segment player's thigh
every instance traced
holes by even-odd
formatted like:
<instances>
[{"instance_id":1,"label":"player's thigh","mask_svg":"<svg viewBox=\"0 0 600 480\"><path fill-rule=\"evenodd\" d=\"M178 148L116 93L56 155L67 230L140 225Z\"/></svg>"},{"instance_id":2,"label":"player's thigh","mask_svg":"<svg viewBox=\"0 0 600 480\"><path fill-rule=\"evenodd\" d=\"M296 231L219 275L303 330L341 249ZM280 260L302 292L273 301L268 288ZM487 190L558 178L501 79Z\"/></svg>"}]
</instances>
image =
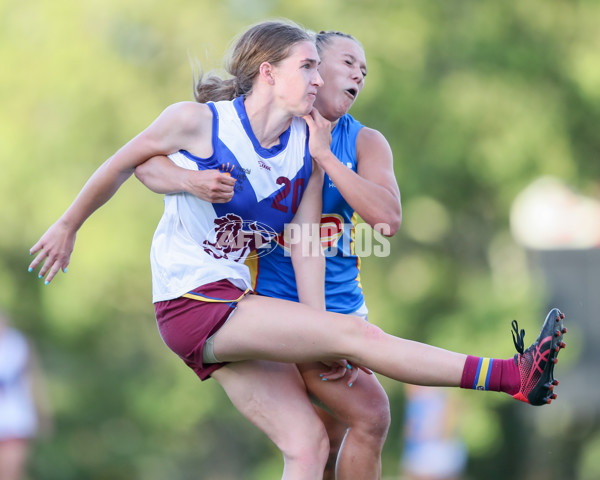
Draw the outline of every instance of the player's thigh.
<instances>
[{"instance_id":1,"label":"player's thigh","mask_svg":"<svg viewBox=\"0 0 600 480\"><path fill-rule=\"evenodd\" d=\"M219 361L236 361L258 358L288 362L327 360L339 359L342 352L358 350L362 344L358 342L365 338L369 324L356 317L318 310L299 303L254 295L250 295L239 302L236 310L214 336L214 352Z\"/></svg>"},{"instance_id":2,"label":"player's thigh","mask_svg":"<svg viewBox=\"0 0 600 480\"><path fill-rule=\"evenodd\" d=\"M300 441L318 442L325 437L324 427L313 408L306 392L305 386L295 365L261 360L251 360L231 363L213 373L213 378L221 385L236 408L255 425L263 431L279 448L287 448L288 444Z\"/></svg>"}]
</instances>

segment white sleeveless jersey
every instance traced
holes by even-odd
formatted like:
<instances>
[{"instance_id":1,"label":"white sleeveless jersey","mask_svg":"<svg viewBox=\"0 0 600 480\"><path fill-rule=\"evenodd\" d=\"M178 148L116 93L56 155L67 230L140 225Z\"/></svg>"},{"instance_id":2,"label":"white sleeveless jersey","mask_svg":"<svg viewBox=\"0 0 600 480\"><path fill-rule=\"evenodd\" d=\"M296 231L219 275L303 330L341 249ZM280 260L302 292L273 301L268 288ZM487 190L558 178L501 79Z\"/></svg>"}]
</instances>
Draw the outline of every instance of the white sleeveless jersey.
<instances>
[{"instance_id":1,"label":"white sleeveless jersey","mask_svg":"<svg viewBox=\"0 0 600 480\"><path fill-rule=\"evenodd\" d=\"M35 435L37 428L37 416L31 390L29 366L29 358L30 352L28 344L22 334L12 328L7 328L0 333L0 440L12 438L29 438Z\"/></svg>"},{"instance_id":2,"label":"white sleeveless jersey","mask_svg":"<svg viewBox=\"0 0 600 480\"><path fill-rule=\"evenodd\" d=\"M213 112L213 130L212 134L213 154L207 158L199 158L183 150L170 155L170 159L180 167L193 170L217 169L236 178L233 198L229 203L212 204L185 193L166 195L164 213L155 232L151 249L151 259L154 302L176 298L202 285L226 278L243 290L251 287L249 271L244 262L250 253L269 248L269 242L293 218L312 171L312 163L307 146L307 126L303 119L295 118L288 129L280 137L280 144L268 149L261 147L253 133L245 111L243 97L234 100L207 104Z\"/></svg>"}]
</instances>

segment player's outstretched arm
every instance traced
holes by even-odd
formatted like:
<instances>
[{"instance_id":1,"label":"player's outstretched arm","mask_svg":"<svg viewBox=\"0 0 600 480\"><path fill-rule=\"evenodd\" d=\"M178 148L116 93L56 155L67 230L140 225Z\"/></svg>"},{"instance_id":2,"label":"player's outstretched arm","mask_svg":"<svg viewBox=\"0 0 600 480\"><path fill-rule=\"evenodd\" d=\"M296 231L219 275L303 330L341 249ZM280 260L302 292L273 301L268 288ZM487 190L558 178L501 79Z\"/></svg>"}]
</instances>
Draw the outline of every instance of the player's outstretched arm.
<instances>
[{"instance_id":1,"label":"player's outstretched arm","mask_svg":"<svg viewBox=\"0 0 600 480\"><path fill-rule=\"evenodd\" d=\"M122 147L111 157L98 168L86 183L72 204L30 249L30 255L38 254L28 267L30 272L40 267L38 278L44 278L48 285L60 270L66 271L73 250L77 232L89 216L110 199L126 179L130 177L136 167L147 159L157 155L165 155L182 148L202 148L201 141L210 141L212 115L208 106L192 102L184 102L167 107L152 124Z\"/></svg>"}]
</instances>

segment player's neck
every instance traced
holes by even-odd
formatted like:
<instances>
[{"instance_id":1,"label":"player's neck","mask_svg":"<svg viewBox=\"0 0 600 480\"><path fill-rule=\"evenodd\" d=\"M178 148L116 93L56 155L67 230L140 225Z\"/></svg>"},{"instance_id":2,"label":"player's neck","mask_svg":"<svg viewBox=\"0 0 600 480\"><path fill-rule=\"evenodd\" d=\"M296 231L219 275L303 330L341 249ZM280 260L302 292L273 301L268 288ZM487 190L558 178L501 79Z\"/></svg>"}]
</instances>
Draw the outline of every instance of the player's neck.
<instances>
[{"instance_id":1,"label":"player's neck","mask_svg":"<svg viewBox=\"0 0 600 480\"><path fill-rule=\"evenodd\" d=\"M288 129L292 120L292 116L278 108L271 102L258 99L252 95L245 98L245 106L246 112L255 137L263 148L269 148L278 144L280 135Z\"/></svg>"}]
</instances>

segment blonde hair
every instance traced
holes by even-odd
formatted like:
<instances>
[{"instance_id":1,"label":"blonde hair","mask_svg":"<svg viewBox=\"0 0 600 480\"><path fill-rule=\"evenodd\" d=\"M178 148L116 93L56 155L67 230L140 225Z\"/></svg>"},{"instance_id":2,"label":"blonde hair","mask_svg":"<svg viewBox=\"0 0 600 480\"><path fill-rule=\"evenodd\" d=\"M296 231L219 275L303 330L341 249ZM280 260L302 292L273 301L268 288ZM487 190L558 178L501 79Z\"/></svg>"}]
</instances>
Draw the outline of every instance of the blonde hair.
<instances>
[{"instance_id":1,"label":"blonde hair","mask_svg":"<svg viewBox=\"0 0 600 480\"><path fill-rule=\"evenodd\" d=\"M194 94L196 101L203 103L208 101L231 100L241 95L247 95L251 93L254 81L263 62L268 62L275 65L289 56L291 48L299 42L315 40L305 29L290 21L267 21L255 25L242 34L234 44L225 66L226 73L231 74L231 78L224 79L217 75L210 74L205 77L200 71L194 87Z\"/></svg>"},{"instance_id":2,"label":"blonde hair","mask_svg":"<svg viewBox=\"0 0 600 480\"><path fill-rule=\"evenodd\" d=\"M317 50L320 55L330 44L333 38L346 38L352 40L362 47L360 43L356 38L349 34L343 33L344 32L329 30L331 31L321 31L315 35L315 42Z\"/></svg>"}]
</instances>

